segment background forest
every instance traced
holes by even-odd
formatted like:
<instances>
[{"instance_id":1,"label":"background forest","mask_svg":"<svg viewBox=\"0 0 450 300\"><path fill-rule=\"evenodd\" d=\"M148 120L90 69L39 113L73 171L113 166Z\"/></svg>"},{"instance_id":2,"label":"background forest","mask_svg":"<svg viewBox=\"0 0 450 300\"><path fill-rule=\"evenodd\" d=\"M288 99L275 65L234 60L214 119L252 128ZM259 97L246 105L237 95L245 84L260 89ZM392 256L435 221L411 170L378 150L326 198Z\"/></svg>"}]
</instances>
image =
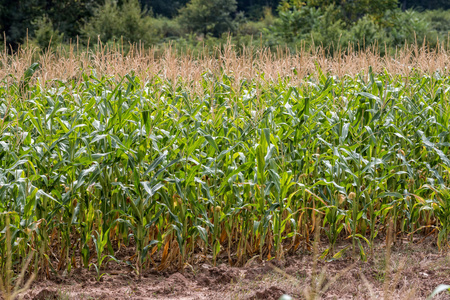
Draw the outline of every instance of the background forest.
<instances>
[{"instance_id":1,"label":"background forest","mask_svg":"<svg viewBox=\"0 0 450 300\"><path fill-rule=\"evenodd\" d=\"M415 42L421 44L425 41L431 47L436 47L440 41L446 45L450 24L450 0L416 0L412 1L400 0L220 0L38 0L0 0L0 27L2 47L14 52L21 44L30 43L43 49L63 44L78 43L85 46L101 41L103 43L140 43L146 46L163 46L170 43L181 49L193 49L207 45L218 45L231 38L233 43L238 47L245 45L272 47L280 45L287 46L293 50L310 45L322 45L331 49L352 44L356 49L377 46L381 52Z\"/></svg>"}]
</instances>

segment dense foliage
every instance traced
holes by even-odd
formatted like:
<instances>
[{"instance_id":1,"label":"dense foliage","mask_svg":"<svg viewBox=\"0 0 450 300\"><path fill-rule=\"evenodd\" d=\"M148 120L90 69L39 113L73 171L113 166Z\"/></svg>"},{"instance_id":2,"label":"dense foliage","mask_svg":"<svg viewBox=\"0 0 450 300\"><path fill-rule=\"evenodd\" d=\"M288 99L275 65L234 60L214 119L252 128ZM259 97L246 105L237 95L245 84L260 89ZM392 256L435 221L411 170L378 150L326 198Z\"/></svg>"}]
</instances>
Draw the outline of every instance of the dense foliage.
<instances>
[{"instance_id":1,"label":"dense foliage","mask_svg":"<svg viewBox=\"0 0 450 300\"><path fill-rule=\"evenodd\" d=\"M10 257L18 269L29 253L33 256L31 266L43 273L82 266L95 268L101 277L103 264L114 257L120 247L129 247L136 253L125 261L140 274L143 268L153 267L160 270L204 259L216 262L219 258L237 266L258 254L261 259L280 258L286 253L309 247L312 232L319 227L329 246L322 256L338 258L348 246L336 253L336 242L351 237L354 251L365 259L378 235L390 228L395 236L413 236L435 231L439 247L447 247L450 224L449 94L450 78L437 73L427 77L410 73L407 77L370 73L340 78L323 75L304 78L304 84L292 85L288 76L270 84L262 77L236 82L232 74L214 74L206 72L196 92L181 78L173 82L156 77L146 83L132 74L119 78L97 78L95 74L84 75L82 82L55 80L50 88L29 80L38 66L34 63L20 80L6 82L0 86L0 226L5 233L5 224L11 223L11 239L0 238L0 274L5 274L5 259Z\"/></svg>"},{"instance_id":2,"label":"dense foliage","mask_svg":"<svg viewBox=\"0 0 450 300\"><path fill-rule=\"evenodd\" d=\"M28 0L14 1L0 0L0 27L2 46L6 43L8 49L17 50L20 44L31 43L43 49L49 46L79 42L83 47L96 42L109 43L120 42L124 44L140 42L147 46L156 45L164 45L168 42L181 45L189 44L191 48L200 42L218 44L222 43L231 35L237 45L248 45L258 38L257 44L270 47L287 46L293 50L305 44L316 44L334 49L352 44L358 47L374 46L377 42L380 50L384 51L385 45L391 48L414 42L426 40L431 47L437 47L437 40L443 41L447 39L450 20L449 14L441 9L449 9L447 1L432 1L364 0L348 1L326 0L310 0L306 1L290 0L190 0L156 1L142 0Z\"/></svg>"}]
</instances>

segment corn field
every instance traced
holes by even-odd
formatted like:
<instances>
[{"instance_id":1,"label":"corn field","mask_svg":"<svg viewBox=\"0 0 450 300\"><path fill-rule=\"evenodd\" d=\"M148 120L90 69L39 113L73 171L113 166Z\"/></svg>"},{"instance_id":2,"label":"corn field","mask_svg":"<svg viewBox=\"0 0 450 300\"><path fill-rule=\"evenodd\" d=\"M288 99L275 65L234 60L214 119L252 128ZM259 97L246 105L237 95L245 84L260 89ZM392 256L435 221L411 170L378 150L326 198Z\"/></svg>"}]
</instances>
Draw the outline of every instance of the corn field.
<instances>
[{"instance_id":1,"label":"corn field","mask_svg":"<svg viewBox=\"0 0 450 300\"><path fill-rule=\"evenodd\" d=\"M122 76L97 75L95 69L81 74L79 80L52 80L50 84L35 76L40 64L34 62L21 77L6 77L0 87L0 272L5 275L9 267L17 271L24 266L41 275L82 267L95 269L100 277L105 264L128 264L139 276L145 269L181 269L202 261L225 261L237 267L256 257L262 260L278 259L302 249L310 250L315 230L319 230L327 248L320 257L339 258L347 248L363 260L370 255L375 241L392 230L394 239L411 239L433 234L440 249L447 249L450 230L449 154L450 78L443 71L427 74L412 70L407 76L369 69L354 75L333 76L316 65L314 74L306 75L299 82L295 68L287 75L267 81L263 72L252 78L235 78L232 72L204 72L194 85L180 76L176 81L158 74L148 79L131 72ZM121 260L116 255L121 248L132 249L133 255Z\"/></svg>"}]
</instances>

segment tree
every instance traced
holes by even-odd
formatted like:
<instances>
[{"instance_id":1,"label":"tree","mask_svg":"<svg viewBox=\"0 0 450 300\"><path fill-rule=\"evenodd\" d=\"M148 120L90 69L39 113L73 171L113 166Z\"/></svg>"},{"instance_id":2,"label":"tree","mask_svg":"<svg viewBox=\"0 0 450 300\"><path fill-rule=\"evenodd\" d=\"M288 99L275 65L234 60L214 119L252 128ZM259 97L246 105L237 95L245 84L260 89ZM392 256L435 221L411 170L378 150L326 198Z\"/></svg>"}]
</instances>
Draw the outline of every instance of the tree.
<instances>
[{"instance_id":1,"label":"tree","mask_svg":"<svg viewBox=\"0 0 450 300\"><path fill-rule=\"evenodd\" d=\"M308 6L313 6L319 8L327 7L328 6L333 5L339 8L341 12L342 16L342 20L348 24L355 22L360 19L366 15L370 15L376 20L381 20L384 15L387 11L393 10L399 7L399 3L398 0L355 0L351 1L345 0L310 0L306 2Z\"/></svg>"},{"instance_id":2,"label":"tree","mask_svg":"<svg viewBox=\"0 0 450 300\"><path fill-rule=\"evenodd\" d=\"M189 30L196 33L202 33L206 36L209 32L215 36L220 36L222 33L235 30L236 25L233 20L233 14L236 13L237 5L236 0L192 0L183 8L180 11L179 21Z\"/></svg>"},{"instance_id":3,"label":"tree","mask_svg":"<svg viewBox=\"0 0 450 300\"><path fill-rule=\"evenodd\" d=\"M34 38L34 32L42 25L49 32L53 31L62 33L67 38L75 38L79 33L85 19L88 19L92 14L96 5L104 0L19 0L15 1L7 0L0 0L0 26L1 40L3 37L3 33L6 37L6 43L14 49L18 48L19 44L24 43L28 33L28 38ZM43 33L42 29L39 34ZM51 24L51 28L47 24ZM41 21L45 19L45 22Z\"/></svg>"},{"instance_id":4,"label":"tree","mask_svg":"<svg viewBox=\"0 0 450 300\"><path fill-rule=\"evenodd\" d=\"M86 24L82 30L83 35L93 41L97 41L97 37L103 42L118 41L123 38L126 42L135 43L141 42L151 44L160 38L158 31L153 25L153 19L142 11L138 0L125 0L121 6L114 0L106 0L104 5L100 7L95 11L93 16Z\"/></svg>"},{"instance_id":5,"label":"tree","mask_svg":"<svg viewBox=\"0 0 450 300\"><path fill-rule=\"evenodd\" d=\"M25 41L28 32L32 33L35 27L33 21L37 18L42 15L42 9L43 1L37 0L25 0L20 1L0 0L0 27L1 37L3 40L3 33L6 37L6 43L14 49L17 49L19 45Z\"/></svg>"},{"instance_id":6,"label":"tree","mask_svg":"<svg viewBox=\"0 0 450 300\"><path fill-rule=\"evenodd\" d=\"M271 28L271 32L275 38L280 39L282 43L286 43L289 45L295 45L305 40L309 43L314 43L332 49L338 48L346 38L346 32L344 29L344 23L340 17L338 9L332 4L319 9L313 6L305 6L302 2L295 1L285 2L279 7L279 17Z\"/></svg>"},{"instance_id":7,"label":"tree","mask_svg":"<svg viewBox=\"0 0 450 300\"><path fill-rule=\"evenodd\" d=\"M153 13L157 16L163 16L168 18L172 18L176 16L178 12L179 9L187 4L188 0L174 0L170 1L166 0L140 0L143 9L148 8L146 9L151 9Z\"/></svg>"},{"instance_id":8,"label":"tree","mask_svg":"<svg viewBox=\"0 0 450 300\"><path fill-rule=\"evenodd\" d=\"M156 16L162 16L172 18L176 16L180 8L184 7L189 1L187 0L139 0L143 8L151 9ZM244 12L246 16L258 19L263 16L263 7L269 7L273 10L275 10L281 0L236 0L237 7L237 11Z\"/></svg>"},{"instance_id":9,"label":"tree","mask_svg":"<svg viewBox=\"0 0 450 300\"><path fill-rule=\"evenodd\" d=\"M411 0L405 1L407 0L401 0L403 10L404 9L423 9L427 10L432 9L446 9L444 10L450 9L450 1L448 0Z\"/></svg>"},{"instance_id":10,"label":"tree","mask_svg":"<svg viewBox=\"0 0 450 300\"><path fill-rule=\"evenodd\" d=\"M43 8L43 12L49 19L53 25L54 29L64 34L65 37L75 39L80 33L81 29L84 25L85 21L91 17L98 6L104 2L104 0L44 0Z\"/></svg>"},{"instance_id":11,"label":"tree","mask_svg":"<svg viewBox=\"0 0 450 300\"><path fill-rule=\"evenodd\" d=\"M246 17L251 18L249 19L259 20L264 14L264 8L269 8L275 11L280 2L280 0L237 0L237 10L240 12L244 12Z\"/></svg>"},{"instance_id":12,"label":"tree","mask_svg":"<svg viewBox=\"0 0 450 300\"><path fill-rule=\"evenodd\" d=\"M45 14L42 18L37 19L37 21L32 24L38 26L34 32L32 40L31 38L31 43L37 46L42 49L49 47L53 47L59 45L62 41L64 34L59 32L54 26L52 22Z\"/></svg>"}]
</instances>

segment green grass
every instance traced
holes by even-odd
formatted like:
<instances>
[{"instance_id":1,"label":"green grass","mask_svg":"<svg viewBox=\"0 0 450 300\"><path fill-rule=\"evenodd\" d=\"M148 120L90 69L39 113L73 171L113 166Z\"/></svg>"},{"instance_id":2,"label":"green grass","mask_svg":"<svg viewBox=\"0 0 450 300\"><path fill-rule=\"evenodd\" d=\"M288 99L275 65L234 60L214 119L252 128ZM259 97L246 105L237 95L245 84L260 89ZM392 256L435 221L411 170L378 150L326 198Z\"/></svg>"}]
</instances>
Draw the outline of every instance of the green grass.
<instances>
[{"instance_id":1,"label":"green grass","mask_svg":"<svg viewBox=\"0 0 450 300\"><path fill-rule=\"evenodd\" d=\"M235 84L231 73L215 78L205 73L200 92L193 92L181 78L176 85L157 77L146 83L131 74L122 78L98 78L86 75L81 83L52 81L52 89L30 79L34 71L32 66L22 79L0 85L0 212L11 215L12 243L9 253L3 230L0 240L0 267L5 275L6 257L11 256L14 270L18 270L30 252L35 256L31 264L37 272L45 273L81 266L88 268L94 263L100 279L104 263L113 259L118 247L133 245L136 255L128 262L140 275L143 268L154 267L161 271L175 265L181 269L201 254L215 263L219 255L226 257L232 264L241 265L257 254L263 259L279 258L311 241L314 228L322 228L320 233L328 238L329 247L321 257L340 256L335 250L336 242L350 237L355 254L365 259L374 239L391 224L396 235L419 234L436 229L438 246L446 249L450 227L449 156L450 78L437 73L432 76L411 75L407 78L386 73L337 78L321 74L318 78L305 78L303 84L294 86L287 77L270 84L259 78ZM0 217L0 228L6 227L3 213Z\"/></svg>"}]
</instances>

